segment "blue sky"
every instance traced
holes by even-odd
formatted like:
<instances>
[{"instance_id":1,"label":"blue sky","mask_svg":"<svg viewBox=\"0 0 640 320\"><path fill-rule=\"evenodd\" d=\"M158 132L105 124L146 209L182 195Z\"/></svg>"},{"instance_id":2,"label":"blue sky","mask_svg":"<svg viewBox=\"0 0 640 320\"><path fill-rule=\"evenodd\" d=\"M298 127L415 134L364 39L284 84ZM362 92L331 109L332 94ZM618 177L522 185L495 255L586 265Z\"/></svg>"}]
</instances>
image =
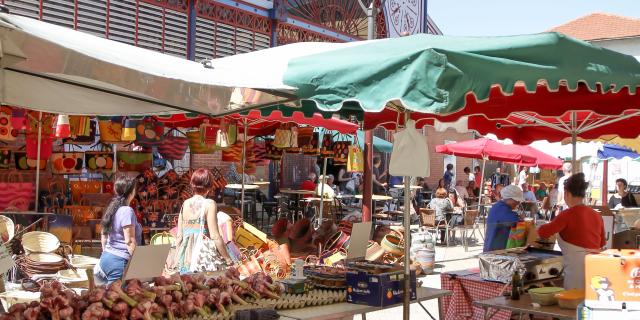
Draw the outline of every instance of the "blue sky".
<instances>
[{"instance_id":1,"label":"blue sky","mask_svg":"<svg viewBox=\"0 0 640 320\"><path fill-rule=\"evenodd\" d=\"M603 12L636 18L640 18L640 0L509 0L428 0L428 13L440 28L445 35L493 36L498 35L523 34L541 32L579 17L595 12Z\"/></svg>"}]
</instances>

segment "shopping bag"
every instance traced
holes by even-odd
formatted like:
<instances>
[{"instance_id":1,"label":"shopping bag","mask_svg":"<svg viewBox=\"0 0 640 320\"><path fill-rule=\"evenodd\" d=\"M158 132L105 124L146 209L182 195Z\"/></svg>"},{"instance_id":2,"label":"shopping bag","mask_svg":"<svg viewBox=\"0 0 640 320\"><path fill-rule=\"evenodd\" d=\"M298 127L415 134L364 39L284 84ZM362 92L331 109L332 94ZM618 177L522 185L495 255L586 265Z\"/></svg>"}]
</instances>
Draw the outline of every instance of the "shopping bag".
<instances>
[{"instance_id":1,"label":"shopping bag","mask_svg":"<svg viewBox=\"0 0 640 320\"><path fill-rule=\"evenodd\" d=\"M218 126L214 126L213 124L209 123L209 120L204 120L202 124L200 126L200 134L201 142L205 144L216 144L217 138L219 131L220 131Z\"/></svg>"},{"instance_id":2,"label":"shopping bag","mask_svg":"<svg viewBox=\"0 0 640 320\"><path fill-rule=\"evenodd\" d=\"M39 159L43 160L47 160L51 157L53 149L53 138L49 136L42 136L40 140L40 152ZM38 159L38 140L37 136L29 135L25 138L26 146L26 154L28 159Z\"/></svg>"},{"instance_id":3,"label":"shopping bag","mask_svg":"<svg viewBox=\"0 0 640 320\"><path fill-rule=\"evenodd\" d=\"M214 153L216 149L214 144L208 144L202 143L200 136L200 130L194 130L186 133L189 145L190 152L193 154L210 154Z\"/></svg>"},{"instance_id":4,"label":"shopping bag","mask_svg":"<svg viewBox=\"0 0 640 320\"><path fill-rule=\"evenodd\" d=\"M136 137L135 144L145 147L151 147L160 145L163 141L164 137L164 124L151 118L148 117L143 120L139 122L136 127Z\"/></svg>"},{"instance_id":5,"label":"shopping bag","mask_svg":"<svg viewBox=\"0 0 640 320\"><path fill-rule=\"evenodd\" d=\"M322 139L322 141L320 151L320 155L323 157L333 157L334 153L333 148L333 139L332 134L328 132L324 132Z\"/></svg>"},{"instance_id":6,"label":"shopping bag","mask_svg":"<svg viewBox=\"0 0 640 320\"><path fill-rule=\"evenodd\" d=\"M117 167L118 171L128 171L141 172L147 169L152 167L153 153L143 152L120 151L117 154Z\"/></svg>"},{"instance_id":7,"label":"shopping bag","mask_svg":"<svg viewBox=\"0 0 640 320\"><path fill-rule=\"evenodd\" d=\"M319 133L317 132L312 132L309 139L306 144L302 145L302 153L306 155L316 156L320 155L319 140Z\"/></svg>"},{"instance_id":8,"label":"shopping bag","mask_svg":"<svg viewBox=\"0 0 640 320\"><path fill-rule=\"evenodd\" d=\"M290 147L291 143L291 131L286 129L280 128L275 131L274 137L273 146L277 148L286 148Z\"/></svg>"},{"instance_id":9,"label":"shopping bag","mask_svg":"<svg viewBox=\"0 0 640 320\"><path fill-rule=\"evenodd\" d=\"M70 131L71 135L70 138L64 140L66 143L80 145L90 145L95 143L96 137L96 123L90 117L86 116L69 116Z\"/></svg>"},{"instance_id":10,"label":"shopping bag","mask_svg":"<svg viewBox=\"0 0 640 320\"><path fill-rule=\"evenodd\" d=\"M14 151L13 153L15 162L15 166L17 170L37 170L37 161L34 159L28 159L26 151ZM41 158L40 163L40 169L46 168L47 160Z\"/></svg>"},{"instance_id":11,"label":"shopping bag","mask_svg":"<svg viewBox=\"0 0 640 320\"><path fill-rule=\"evenodd\" d=\"M511 227L506 247L507 249L512 248L521 247L526 244L526 224L523 220L522 222L518 222L515 226Z\"/></svg>"},{"instance_id":12,"label":"shopping bag","mask_svg":"<svg viewBox=\"0 0 640 320\"><path fill-rule=\"evenodd\" d=\"M282 149L278 148L273 145L274 140L272 139L266 138L264 139L265 143L265 158L269 160L281 160L282 158L282 153L283 155Z\"/></svg>"},{"instance_id":13,"label":"shopping bag","mask_svg":"<svg viewBox=\"0 0 640 320\"><path fill-rule=\"evenodd\" d=\"M228 267L225 261L219 253L216 247L215 242L202 232L195 235L195 243L192 252L189 271L194 272L202 272L224 270ZM207 208L203 206L200 218L200 230L205 230L204 224L205 218L204 209Z\"/></svg>"},{"instance_id":14,"label":"shopping bag","mask_svg":"<svg viewBox=\"0 0 640 320\"><path fill-rule=\"evenodd\" d=\"M0 149L0 170L7 170L12 168L13 166L12 165L13 161L12 154L13 154L11 149Z\"/></svg>"},{"instance_id":15,"label":"shopping bag","mask_svg":"<svg viewBox=\"0 0 640 320\"><path fill-rule=\"evenodd\" d=\"M333 157L334 163L341 164L346 164L348 159L349 150L349 146L352 144L348 141L338 141L333 143L333 153L334 151Z\"/></svg>"},{"instance_id":16,"label":"shopping bag","mask_svg":"<svg viewBox=\"0 0 640 320\"><path fill-rule=\"evenodd\" d=\"M84 164L84 153L80 152L57 152L52 154L51 159L52 174L81 174Z\"/></svg>"},{"instance_id":17,"label":"shopping bag","mask_svg":"<svg viewBox=\"0 0 640 320\"><path fill-rule=\"evenodd\" d=\"M98 117L99 136L99 140L104 143L110 144L111 143L117 143L122 142L121 137L122 137L123 121L123 117Z\"/></svg>"},{"instance_id":18,"label":"shopping bag","mask_svg":"<svg viewBox=\"0 0 640 320\"><path fill-rule=\"evenodd\" d=\"M12 124L12 112L11 108L3 105L0 109L0 140L5 141L15 141L17 137L17 130L14 130Z\"/></svg>"},{"instance_id":19,"label":"shopping bag","mask_svg":"<svg viewBox=\"0 0 640 320\"><path fill-rule=\"evenodd\" d=\"M174 128L169 131L165 135L163 143L158 146L158 152L164 159L169 160L179 160L183 159L189 146L189 139L180 131Z\"/></svg>"},{"instance_id":20,"label":"shopping bag","mask_svg":"<svg viewBox=\"0 0 640 320\"><path fill-rule=\"evenodd\" d=\"M7 182L0 182L0 210L4 210L6 209L13 210L28 211L31 204L35 202L35 184L20 174L14 172L7 175Z\"/></svg>"},{"instance_id":21,"label":"shopping bag","mask_svg":"<svg viewBox=\"0 0 640 320\"><path fill-rule=\"evenodd\" d=\"M430 177L430 161L428 147L426 138L415 129L415 121L409 119L404 130L394 134L394 139L393 148L390 161L389 169L389 173L394 176Z\"/></svg>"},{"instance_id":22,"label":"shopping bag","mask_svg":"<svg viewBox=\"0 0 640 320\"><path fill-rule=\"evenodd\" d=\"M26 112L26 119L27 124L26 131L27 136L37 136L39 131L40 126L42 126L42 130L41 133L42 137L51 137L53 134L53 125L54 115L48 113L42 112L42 117L39 121L40 112L30 110Z\"/></svg>"},{"instance_id":23,"label":"shopping bag","mask_svg":"<svg viewBox=\"0 0 640 320\"><path fill-rule=\"evenodd\" d=\"M86 167L87 171L99 173L100 172L108 172L113 171L114 160L114 156L113 152L107 151L86 151L85 154Z\"/></svg>"},{"instance_id":24,"label":"shopping bag","mask_svg":"<svg viewBox=\"0 0 640 320\"><path fill-rule=\"evenodd\" d=\"M364 172L364 158L363 153L359 146L355 145L349 145L348 149L347 172Z\"/></svg>"}]
</instances>

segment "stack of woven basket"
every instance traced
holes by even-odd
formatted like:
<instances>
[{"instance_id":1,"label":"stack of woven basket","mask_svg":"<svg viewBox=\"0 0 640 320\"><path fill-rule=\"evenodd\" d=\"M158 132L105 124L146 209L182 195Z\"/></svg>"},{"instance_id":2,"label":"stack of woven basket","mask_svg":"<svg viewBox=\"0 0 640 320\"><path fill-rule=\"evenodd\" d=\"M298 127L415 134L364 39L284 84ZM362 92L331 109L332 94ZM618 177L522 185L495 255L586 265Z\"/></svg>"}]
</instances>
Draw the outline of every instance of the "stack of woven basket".
<instances>
[{"instance_id":1,"label":"stack of woven basket","mask_svg":"<svg viewBox=\"0 0 640 320\"><path fill-rule=\"evenodd\" d=\"M55 274L61 270L70 269L74 268L68 260L67 255L70 251L70 246L61 247L60 242L56 236L51 233L36 231L26 233L21 237L21 241L24 252L16 257L16 264L20 270L30 278L34 275L51 274Z\"/></svg>"}]
</instances>

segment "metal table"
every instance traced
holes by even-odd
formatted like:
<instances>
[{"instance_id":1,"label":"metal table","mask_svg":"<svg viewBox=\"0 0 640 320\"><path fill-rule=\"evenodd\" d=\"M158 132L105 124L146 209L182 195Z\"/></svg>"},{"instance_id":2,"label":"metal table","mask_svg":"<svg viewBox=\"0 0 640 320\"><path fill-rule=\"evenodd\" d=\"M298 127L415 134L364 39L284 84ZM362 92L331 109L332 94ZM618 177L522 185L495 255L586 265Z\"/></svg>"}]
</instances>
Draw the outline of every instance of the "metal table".
<instances>
[{"instance_id":1,"label":"metal table","mask_svg":"<svg viewBox=\"0 0 640 320\"><path fill-rule=\"evenodd\" d=\"M365 320L365 313L402 306L402 303L384 307L376 307L347 303L340 303L331 305L312 307L290 310L282 310L278 312L282 319L311 320L321 320L340 319L353 316L358 314L362 314ZM419 287L417 290L417 299L410 302L419 304L433 320L436 320L421 302L438 298L438 309L439 318L443 319L441 313L442 308L441 303L441 299L446 296L451 295L451 291L432 288Z\"/></svg>"},{"instance_id":2,"label":"metal table","mask_svg":"<svg viewBox=\"0 0 640 320\"><path fill-rule=\"evenodd\" d=\"M550 306L533 307L531 303L531 298L529 294L523 294L519 300L512 300L502 296L490 299L478 301L474 301L474 305L481 306L484 310L484 320L490 319L498 310L508 310L518 315L518 319L524 319L524 315L529 315L562 319L576 319L576 310L563 309L556 305ZM494 309L493 313L491 309Z\"/></svg>"}]
</instances>

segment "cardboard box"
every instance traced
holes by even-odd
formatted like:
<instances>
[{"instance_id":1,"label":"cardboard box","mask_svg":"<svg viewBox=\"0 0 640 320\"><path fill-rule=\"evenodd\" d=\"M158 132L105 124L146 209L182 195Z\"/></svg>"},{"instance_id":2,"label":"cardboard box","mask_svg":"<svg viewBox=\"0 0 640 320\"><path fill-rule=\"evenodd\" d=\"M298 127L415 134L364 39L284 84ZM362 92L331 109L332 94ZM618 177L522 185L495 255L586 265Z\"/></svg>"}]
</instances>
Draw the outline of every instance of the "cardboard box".
<instances>
[{"instance_id":1,"label":"cardboard box","mask_svg":"<svg viewBox=\"0 0 640 320\"><path fill-rule=\"evenodd\" d=\"M623 310L621 309L634 310L640 310L640 251L636 250L624 250L610 249L597 254L593 254L585 256L585 305L589 308Z\"/></svg>"},{"instance_id":2,"label":"cardboard box","mask_svg":"<svg viewBox=\"0 0 640 320\"><path fill-rule=\"evenodd\" d=\"M397 271L379 274L372 274L362 271L347 271L346 275L347 285L347 302L357 304L382 307L403 302L404 292L404 275L403 271ZM416 276L414 271L412 271L410 280L411 284L411 293L410 300L416 300Z\"/></svg>"}]
</instances>

